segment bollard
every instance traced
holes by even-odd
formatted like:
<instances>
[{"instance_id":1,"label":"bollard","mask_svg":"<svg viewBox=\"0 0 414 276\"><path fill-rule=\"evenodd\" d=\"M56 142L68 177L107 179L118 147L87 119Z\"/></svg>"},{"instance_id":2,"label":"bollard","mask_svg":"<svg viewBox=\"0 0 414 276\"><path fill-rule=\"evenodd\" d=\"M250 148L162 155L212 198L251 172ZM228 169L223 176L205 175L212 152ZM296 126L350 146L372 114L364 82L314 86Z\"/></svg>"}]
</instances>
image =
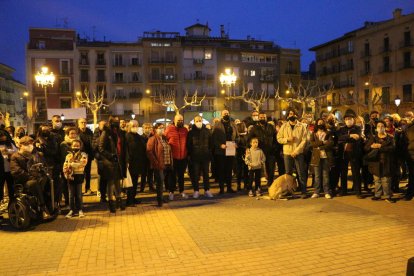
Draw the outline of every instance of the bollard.
<instances>
[{"instance_id":1,"label":"bollard","mask_svg":"<svg viewBox=\"0 0 414 276\"><path fill-rule=\"evenodd\" d=\"M412 258L408 259L407 266L406 276L414 276L414 257L410 257Z\"/></svg>"}]
</instances>

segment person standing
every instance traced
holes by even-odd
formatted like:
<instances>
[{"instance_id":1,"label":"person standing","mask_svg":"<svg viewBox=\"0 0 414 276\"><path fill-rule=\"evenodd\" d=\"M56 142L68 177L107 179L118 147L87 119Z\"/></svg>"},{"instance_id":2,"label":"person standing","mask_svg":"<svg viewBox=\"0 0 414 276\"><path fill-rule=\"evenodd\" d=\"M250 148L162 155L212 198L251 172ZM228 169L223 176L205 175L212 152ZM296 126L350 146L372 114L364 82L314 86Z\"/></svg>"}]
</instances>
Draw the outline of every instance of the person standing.
<instances>
[{"instance_id":1,"label":"person standing","mask_svg":"<svg viewBox=\"0 0 414 276\"><path fill-rule=\"evenodd\" d=\"M136 198L137 194L138 184L138 179L140 175L142 176L143 171L146 160L146 144L144 138L138 134L138 121L132 119L129 123L128 131L126 135L126 152L128 168L132 181L132 187L128 188L127 193L127 206L133 206L140 203L140 200Z\"/></svg>"},{"instance_id":2,"label":"person standing","mask_svg":"<svg viewBox=\"0 0 414 276\"><path fill-rule=\"evenodd\" d=\"M276 159L277 146L276 133L275 127L267 122L267 115L263 112L259 112L259 120L253 127L251 131L248 136L248 140L250 140L254 137L258 138L259 143L259 147L264 153L266 157L266 163L265 165L267 177L267 184L269 188L273 182L274 178L275 165Z\"/></svg>"},{"instance_id":3,"label":"person standing","mask_svg":"<svg viewBox=\"0 0 414 276\"><path fill-rule=\"evenodd\" d=\"M321 119L319 119L311 136L310 142L313 148L312 153L311 164L314 168L315 174L315 191L311 198L318 198L322 187L325 194L325 198L330 199L332 198L332 194L329 183L329 176L330 168L333 167L334 162L333 151L333 146L334 144L332 134L328 132L324 123L319 124L319 122L325 122Z\"/></svg>"},{"instance_id":4,"label":"person standing","mask_svg":"<svg viewBox=\"0 0 414 276\"><path fill-rule=\"evenodd\" d=\"M84 169L85 177L85 194L92 195L93 193L91 190L90 186L91 176L91 166L94 155L92 143L93 137L93 133L87 126L87 120L84 118L82 118L78 120L78 129L79 137L82 142L83 146L83 150L87 155L87 163Z\"/></svg>"},{"instance_id":5,"label":"person standing","mask_svg":"<svg viewBox=\"0 0 414 276\"><path fill-rule=\"evenodd\" d=\"M68 182L69 194L70 210L66 216L66 218L71 218L75 215L75 211L78 211L79 218L83 218L85 216L83 210L82 186L85 176L84 170L87 164L88 160L87 161L88 156L85 152L81 151L82 144L81 140L76 140L76 139L72 141L71 147L71 151L67 155L63 167L64 176Z\"/></svg>"},{"instance_id":6,"label":"person standing","mask_svg":"<svg viewBox=\"0 0 414 276\"><path fill-rule=\"evenodd\" d=\"M249 182L248 177L248 168L245 162L245 158L246 150L248 146L248 133L247 128L244 122L237 119L235 121L238 133L239 133L239 139L237 144L236 155L236 167L237 187L237 191L242 191L241 184L242 179L244 185L243 189L247 191L248 186ZM253 126L251 124L250 130Z\"/></svg>"},{"instance_id":7,"label":"person standing","mask_svg":"<svg viewBox=\"0 0 414 276\"><path fill-rule=\"evenodd\" d=\"M298 174L298 178L301 189L301 196L303 199L307 198L307 188L306 169L307 167L305 163L304 149L307 142L307 138L308 134L306 126L299 122L298 121L297 112L293 110L290 110L287 117L288 121L282 125L277 135L277 141L283 145L283 150L285 167L286 173L292 175L295 166Z\"/></svg>"},{"instance_id":8,"label":"person standing","mask_svg":"<svg viewBox=\"0 0 414 276\"><path fill-rule=\"evenodd\" d=\"M169 200L174 200L174 192L176 188L176 184L178 181L179 192L184 199L188 198L184 191L184 174L187 167L187 151L186 144L188 132L187 128L184 127L184 121L182 115L179 114L174 117L174 125L169 125L165 132L165 136L168 142L171 147L173 159L173 173L168 181L173 182L169 184L170 190L169 196Z\"/></svg>"},{"instance_id":9,"label":"person standing","mask_svg":"<svg viewBox=\"0 0 414 276\"><path fill-rule=\"evenodd\" d=\"M188 154L192 168L191 178L194 191L193 198L197 199L199 196L199 180L201 173L203 177L204 195L209 198L213 197L213 195L210 191L209 180L209 166L211 157L212 145L211 133L205 126L202 122L202 117L197 114L194 118L194 124L188 134L187 140L187 144Z\"/></svg>"},{"instance_id":10,"label":"person standing","mask_svg":"<svg viewBox=\"0 0 414 276\"><path fill-rule=\"evenodd\" d=\"M154 127L154 135L150 137L148 141L146 150L150 163L151 168L154 169L158 207L162 207L163 203L163 186L165 178L168 178L172 171L173 160L170 146L164 135L165 128L164 124L160 123L156 123Z\"/></svg>"},{"instance_id":11,"label":"person standing","mask_svg":"<svg viewBox=\"0 0 414 276\"><path fill-rule=\"evenodd\" d=\"M14 198L14 180L12 174L10 170L10 164L11 156L18 151L17 147L16 147L11 138L4 129L0 129L0 200L3 204L4 196L4 185L6 181L7 186L9 201Z\"/></svg>"},{"instance_id":12,"label":"person standing","mask_svg":"<svg viewBox=\"0 0 414 276\"><path fill-rule=\"evenodd\" d=\"M394 160L393 155L395 148L395 144L392 136L386 133L386 123L383 121L378 121L376 125L376 134L370 137L365 144L365 153L366 151L368 156L372 154L374 155L368 162L368 170L374 175L375 190L375 194L372 198L372 200L380 200L382 195L384 195L386 201L390 203L396 202L392 198L391 183L391 179Z\"/></svg>"},{"instance_id":13,"label":"person standing","mask_svg":"<svg viewBox=\"0 0 414 276\"><path fill-rule=\"evenodd\" d=\"M148 157L149 156L145 156L145 161L143 165L143 170L141 178L141 183L140 192L143 193L145 189L146 183L148 183L149 188L149 192L155 192L154 185L153 187L154 179L154 170L150 167L150 163ZM145 143L145 145L147 144L148 140L152 135L152 127L150 123L144 123L142 127L143 129L142 137Z\"/></svg>"},{"instance_id":14,"label":"person standing","mask_svg":"<svg viewBox=\"0 0 414 276\"><path fill-rule=\"evenodd\" d=\"M262 170L265 165L266 157L263 151L259 147L259 142L258 138L254 137L250 139L250 148L246 148L245 162L248 167L249 181L249 191L248 195L252 197L255 195L257 196L261 196L261 190L260 183L261 185ZM253 181L255 184L255 188L253 191Z\"/></svg>"},{"instance_id":15,"label":"person standing","mask_svg":"<svg viewBox=\"0 0 414 276\"><path fill-rule=\"evenodd\" d=\"M232 188L232 171L233 165L235 158L235 154L225 152L227 147L226 143L236 145L239 139L239 135L235 124L230 120L230 114L228 110L223 110L221 113L221 119L215 123L214 128L212 134L212 141L213 139L216 172L218 176L220 190L220 194L224 194L224 183L226 183L227 189L227 193L236 193Z\"/></svg>"},{"instance_id":16,"label":"person standing","mask_svg":"<svg viewBox=\"0 0 414 276\"><path fill-rule=\"evenodd\" d=\"M364 197L361 193L361 175L362 153L362 137L361 128L355 125L355 113L349 112L344 115L345 126L341 127L338 131L338 142L339 154L341 158L341 192L342 193L338 194L343 196L347 195L348 168L349 163L351 165L353 186L356 195L358 199L363 199ZM371 130L375 132L375 129Z\"/></svg>"},{"instance_id":17,"label":"person standing","mask_svg":"<svg viewBox=\"0 0 414 276\"><path fill-rule=\"evenodd\" d=\"M97 165L97 169L99 178L98 183L99 188L99 192L98 196L100 197L100 202L103 203L107 202L106 198L107 184L105 177L103 166L103 162L101 156L100 157L98 146L100 137L106 124L106 120L101 120L98 124L98 126L94 131L92 142L93 151L94 151Z\"/></svg>"},{"instance_id":18,"label":"person standing","mask_svg":"<svg viewBox=\"0 0 414 276\"><path fill-rule=\"evenodd\" d=\"M412 200L412 199L414 195L414 120L413 120L403 129L402 138L401 136L402 142L402 147L405 153L405 158L407 163L408 171L408 187L406 193L404 197L404 200L408 201Z\"/></svg>"},{"instance_id":19,"label":"person standing","mask_svg":"<svg viewBox=\"0 0 414 276\"><path fill-rule=\"evenodd\" d=\"M120 131L119 121L118 117L113 117L111 116L108 121L109 125L104 127L103 131L99 139L98 150L103 162L103 173L104 177L107 181L107 195L109 199L109 209L111 213L115 213L117 208L124 210L125 208L121 198L121 193L120 180L126 177L125 165L125 138L121 129Z\"/></svg>"}]
</instances>

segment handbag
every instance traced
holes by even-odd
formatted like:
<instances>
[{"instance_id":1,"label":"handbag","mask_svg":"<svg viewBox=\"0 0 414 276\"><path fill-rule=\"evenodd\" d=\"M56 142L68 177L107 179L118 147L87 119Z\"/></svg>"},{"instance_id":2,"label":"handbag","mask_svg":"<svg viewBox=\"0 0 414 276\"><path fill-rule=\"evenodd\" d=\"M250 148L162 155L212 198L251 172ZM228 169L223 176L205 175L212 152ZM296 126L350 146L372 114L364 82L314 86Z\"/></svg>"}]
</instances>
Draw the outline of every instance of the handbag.
<instances>
[{"instance_id":1,"label":"handbag","mask_svg":"<svg viewBox=\"0 0 414 276\"><path fill-rule=\"evenodd\" d=\"M125 190L125 188L129 188L133 187L132 180L132 178L128 169L127 168L126 177L127 178L123 178L122 182L122 186Z\"/></svg>"}]
</instances>

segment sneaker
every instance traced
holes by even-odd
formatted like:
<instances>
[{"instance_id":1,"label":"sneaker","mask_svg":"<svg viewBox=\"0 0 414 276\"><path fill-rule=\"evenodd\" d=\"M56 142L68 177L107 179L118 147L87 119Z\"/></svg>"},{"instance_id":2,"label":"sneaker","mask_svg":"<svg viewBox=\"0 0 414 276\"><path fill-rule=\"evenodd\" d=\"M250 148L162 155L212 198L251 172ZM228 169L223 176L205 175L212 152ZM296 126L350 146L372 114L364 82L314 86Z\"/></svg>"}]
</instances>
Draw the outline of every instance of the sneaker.
<instances>
[{"instance_id":1,"label":"sneaker","mask_svg":"<svg viewBox=\"0 0 414 276\"><path fill-rule=\"evenodd\" d=\"M210 198L214 197L212 193L208 190L206 191L205 191L204 195L209 198Z\"/></svg>"},{"instance_id":2,"label":"sneaker","mask_svg":"<svg viewBox=\"0 0 414 276\"><path fill-rule=\"evenodd\" d=\"M79 218L81 218L85 217L85 215L81 209L79 212Z\"/></svg>"},{"instance_id":3,"label":"sneaker","mask_svg":"<svg viewBox=\"0 0 414 276\"><path fill-rule=\"evenodd\" d=\"M195 191L193 194L193 198L195 199L199 198L199 191Z\"/></svg>"},{"instance_id":4,"label":"sneaker","mask_svg":"<svg viewBox=\"0 0 414 276\"><path fill-rule=\"evenodd\" d=\"M319 194L314 193L311 197L312 198L319 198Z\"/></svg>"},{"instance_id":5,"label":"sneaker","mask_svg":"<svg viewBox=\"0 0 414 276\"><path fill-rule=\"evenodd\" d=\"M325 198L328 199L332 199L332 196L329 194L325 194Z\"/></svg>"},{"instance_id":6,"label":"sneaker","mask_svg":"<svg viewBox=\"0 0 414 276\"><path fill-rule=\"evenodd\" d=\"M251 190L249 190L249 194L248 192L249 197L253 197L254 195L253 191Z\"/></svg>"},{"instance_id":7,"label":"sneaker","mask_svg":"<svg viewBox=\"0 0 414 276\"><path fill-rule=\"evenodd\" d=\"M174 195L171 191L169 194L169 201L173 201L174 199Z\"/></svg>"},{"instance_id":8,"label":"sneaker","mask_svg":"<svg viewBox=\"0 0 414 276\"><path fill-rule=\"evenodd\" d=\"M394 199L390 198L387 198L384 200L388 203L395 203L396 201Z\"/></svg>"},{"instance_id":9,"label":"sneaker","mask_svg":"<svg viewBox=\"0 0 414 276\"><path fill-rule=\"evenodd\" d=\"M285 196L280 195L278 199L279 200L287 201L289 199Z\"/></svg>"},{"instance_id":10,"label":"sneaker","mask_svg":"<svg viewBox=\"0 0 414 276\"><path fill-rule=\"evenodd\" d=\"M71 209L69 212L65 217L68 219L69 219L73 217L73 212Z\"/></svg>"},{"instance_id":11,"label":"sneaker","mask_svg":"<svg viewBox=\"0 0 414 276\"><path fill-rule=\"evenodd\" d=\"M181 192L181 197L184 199L188 199L188 195L183 192L182 194Z\"/></svg>"},{"instance_id":12,"label":"sneaker","mask_svg":"<svg viewBox=\"0 0 414 276\"><path fill-rule=\"evenodd\" d=\"M261 190L259 187L256 191L256 196L262 196Z\"/></svg>"}]
</instances>

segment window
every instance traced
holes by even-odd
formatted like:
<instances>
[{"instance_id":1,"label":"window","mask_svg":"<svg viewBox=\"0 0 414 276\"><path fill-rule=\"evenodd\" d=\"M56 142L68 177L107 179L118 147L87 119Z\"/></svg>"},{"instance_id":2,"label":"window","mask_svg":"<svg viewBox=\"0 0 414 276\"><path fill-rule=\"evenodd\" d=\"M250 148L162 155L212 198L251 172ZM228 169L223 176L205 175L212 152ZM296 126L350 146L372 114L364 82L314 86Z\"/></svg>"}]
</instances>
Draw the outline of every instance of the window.
<instances>
[{"instance_id":1,"label":"window","mask_svg":"<svg viewBox=\"0 0 414 276\"><path fill-rule=\"evenodd\" d=\"M151 79L154 80L160 80L160 69L158 68L152 68L151 71Z\"/></svg>"},{"instance_id":2,"label":"window","mask_svg":"<svg viewBox=\"0 0 414 276\"><path fill-rule=\"evenodd\" d=\"M382 87L382 103L385 104L390 104L390 87Z\"/></svg>"},{"instance_id":3,"label":"window","mask_svg":"<svg viewBox=\"0 0 414 276\"><path fill-rule=\"evenodd\" d=\"M96 87L96 91L97 93L101 93L103 91L105 93L104 98L107 98L106 87L105 85L97 85Z\"/></svg>"},{"instance_id":4,"label":"window","mask_svg":"<svg viewBox=\"0 0 414 276\"><path fill-rule=\"evenodd\" d=\"M84 92L85 91L89 91L89 85L87 84L81 84L81 90L80 90L83 94Z\"/></svg>"},{"instance_id":5,"label":"window","mask_svg":"<svg viewBox=\"0 0 414 276\"><path fill-rule=\"evenodd\" d=\"M105 74L105 70L97 70L97 81L100 82L104 82L106 81Z\"/></svg>"},{"instance_id":6,"label":"window","mask_svg":"<svg viewBox=\"0 0 414 276\"><path fill-rule=\"evenodd\" d=\"M364 56L369 56L370 54L370 45L369 43L365 43L364 46Z\"/></svg>"},{"instance_id":7,"label":"window","mask_svg":"<svg viewBox=\"0 0 414 276\"><path fill-rule=\"evenodd\" d=\"M69 64L69 60L60 60L60 73L63 75L68 75L70 73Z\"/></svg>"},{"instance_id":8,"label":"window","mask_svg":"<svg viewBox=\"0 0 414 276\"><path fill-rule=\"evenodd\" d=\"M366 105L368 104L370 91L369 89L364 89L364 104Z\"/></svg>"},{"instance_id":9,"label":"window","mask_svg":"<svg viewBox=\"0 0 414 276\"><path fill-rule=\"evenodd\" d=\"M97 65L105 65L105 60L104 53L97 53Z\"/></svg>"},{"instance_id":10,"label":"window","mask_svg":"<svg viewBox=\"0 0 414 276\"><path fill-rule=\"evenodd\" d=\"M213 59L212 58L212 51L210 50L205 50L204 57L204 59L209 60Z\"/></svg>"},{"instance_id":11,"label":"window","mask_svg":"<svg viewBox=\"0 0 414 276\"><path fill-rule=\"evenodd\" d=\"M157 51L153 51L155 50L151 51L151 61L154 62L159 62L159 52Z\"/></svg>"},{"instance_id":12,"label":"window","mask_svg":"<svg viewBox=\"0 0 414 276\"><path fill-rule=\"evenodd\" d=\"M117 99L123 99L125 98L124 91L122 88L116 88L115 94Z\"/></svg>"},{"instance_id":13,"label":"window","mask_svg":"<svg viewBox=\"0 0 414 276\"><path fill-rule=\"evenodd\" d=\"M389 51L389 37L385 37L383 41L384 52Z\"/></svg>"},{"instance_id":14,"label":"window","mask_svg":"<svg viewBox=\"0 0 414 276\"><path fill-rule=\"evenodd\" d=\"M36 98L36 103L35 101L36 106L35 107L37 111L38 112L45 111L45 99L43 98Z\"/></svg>"},{"instance_id":15,"label":"window","mask_svg":"<svg viewBox=\"0 0 414 276\"><path fill-rule=\"evenodd\" d=\"M138 72L134 72L132 76L132 81L137 82L139 81L139 73Z\"/></svg>"},{"instance_id":16,"label":"window","mask_svg":"<svg viewBox=\"0 0 414 276\"><path fill-rule=\"evenodd\" d=\"M82 69L81 71L80 69L80 81L83 82L88 82L89 80L89 71L87 70Z\"/></svg>"},{"instance_id":17,"label":"window","mask_svg":"<svg viewBox=\"0 0 414 276\"><path fill-rule=\"evenodd\" d=\"M231 54L225 54L225 61L231 61Z\"/></svg>"},{"instance_id":18,"label":"window","mask_svg":"<svg viewBox=\"0 0 414 276\"><path fill-rule=\"evenodd\" d=\"M255 70L251 70L250 72L250 76L253 76L251 77L256 76L256 71Z\"/></svg>"},{"instance_id":19,"label":"window","mask_svg":"<svg viewBox=\"0 0 414 276\"><path fill-rule=\"evenodd\" d=\"M411 46L411 35L410 31L405 31L404 34L404 46Z\"/></svg>"},{"instance_id":20,"label":"window","mask_svg":"<svg viewBox=\"0 0 414 276\"><path fill-rule=\"evenodd\" d=\"M70 90L70 80L66 78L62 79L60 79L59 82L59 91L65 93L69 92Z\"/></svg>"},{"instance_id":21,"label":"window","mask_svg":"<svg viewBox=\"0 0 414 276\"><path fill-rule=\"evenodd\" d=\"M364 64L364 70L365 74L371 73L370 72L370 61L365 61Z\"/></svg>"},{"instance_id":22,"label":"window","mask_svg":"<svg viewBox=\"0 0 414 276\"><path fill-rule=\"evenodd\" d=\"M383 58L383 72L388 72L390 71L389 58L388 56L387 56Z\"/></svg>"},{"instance_id":23,"label":"window","mask_svg":"<svg viewBox=\"0 0 414 276\"><path fill-rule=\"evenodd\" d=\"M123 82L123 73L115 73L115 82Z\"/></svg>"},{"instance_id":24,"label":"window","mask_svg":"<svg viewBox=\"0 0 414 276\"><path fill-rule=\"evenodd\" d=\"M351 53L354 51L353 42L354 41L348 41L347 48L348 52Z\"/></svg>"},{"instance_id":25,"label":"window","mask_svg":"<svg viewBox=\"0 0 414 276\"><path fill-rule=\"evenodd\" d=\"M71 98L60 98L60 108L71 108Z\"/></svg>"},{"instance_id":26,"label":"window","mask_svg":"<svg viewBox=\"0 0 414 276\"><path fill-rule=\"evenodd\" d=\"M411 102L413 101L412 92L412 85L410 84L406 85L403 85L403 102Z\"/></svg>"},{"instance_id":27,"label":"window","mask_svg":"<svg viewBox=\"0 0 414 276\"><path fill-rule=\"evenodd\" d=\"M115 66L122 66L123 64L123 59L122 54L115 54L114 65Z\"/></svg>"},{"instance_id":28,"label":"window","mask_svg":"<svg viewBox=\"0 0 414 276\"><path fill-rule=\"evenodd\" d=\"M406 68L410 68L411 66L411 52L405 52L403 57L404 61L403 67Z\"/></svg>"},{"instance_id":29,"label":"window","mask_svg":"<svg viewBox=\"0 0 414 276\"><path fill-rule=\"evenodd\" d=\"M134 65L139 65L139 61L138 58L134 57L136 58L132 58L131 60L131 64Z\"/></svg>"},{"instance_id":30,"label":"window","mask_svg":"<svg viewBox=\"0 0 414 276\"><path fill-rule=\"evenodd\" d=\"M165 53L166 62L169 63L174 63L175 61L175 59L173 53L174 52L168 51Z\"/></svg>"},{"instance_id":31,"label":"window","mask_svg":"<svg viewBox=\"0 0 414 276\"><path fill-rule=\"evenodd\" d=\"M249 77L249 70L248 69L244 69L243 72L243 76L247 77L248 75Z\"/></svg>"},{"instance_id":32,"label":"window","mask_svg":"<svg viewBox=\"0 0 414 276\"><path fill-rule=\"evenodd\" d=\"M80 55L80 64L83 65L87 65L89 64L88 59L88 53L86 52L81 52Z\"/></svg>"},{"instance_id":33,"label":"window","mask_svg":"<svg viewBox=\"0 0 414 276\"><path fill-rule=\"evenodd\" d=\"M45 41L41 40L39 41L38 42L38 49L45 49Z\"/></svg>"},{"instance_id":34,"label":"window","mask_svg":"<svg viewBox=\"0 0 414 276\"><path fill-rule=\"evenodd\" d=\"M239 60L239 56L236 54L235 53L232 57L233 62L234 61L238 61Z\"/></svg>"}]
</instances>

